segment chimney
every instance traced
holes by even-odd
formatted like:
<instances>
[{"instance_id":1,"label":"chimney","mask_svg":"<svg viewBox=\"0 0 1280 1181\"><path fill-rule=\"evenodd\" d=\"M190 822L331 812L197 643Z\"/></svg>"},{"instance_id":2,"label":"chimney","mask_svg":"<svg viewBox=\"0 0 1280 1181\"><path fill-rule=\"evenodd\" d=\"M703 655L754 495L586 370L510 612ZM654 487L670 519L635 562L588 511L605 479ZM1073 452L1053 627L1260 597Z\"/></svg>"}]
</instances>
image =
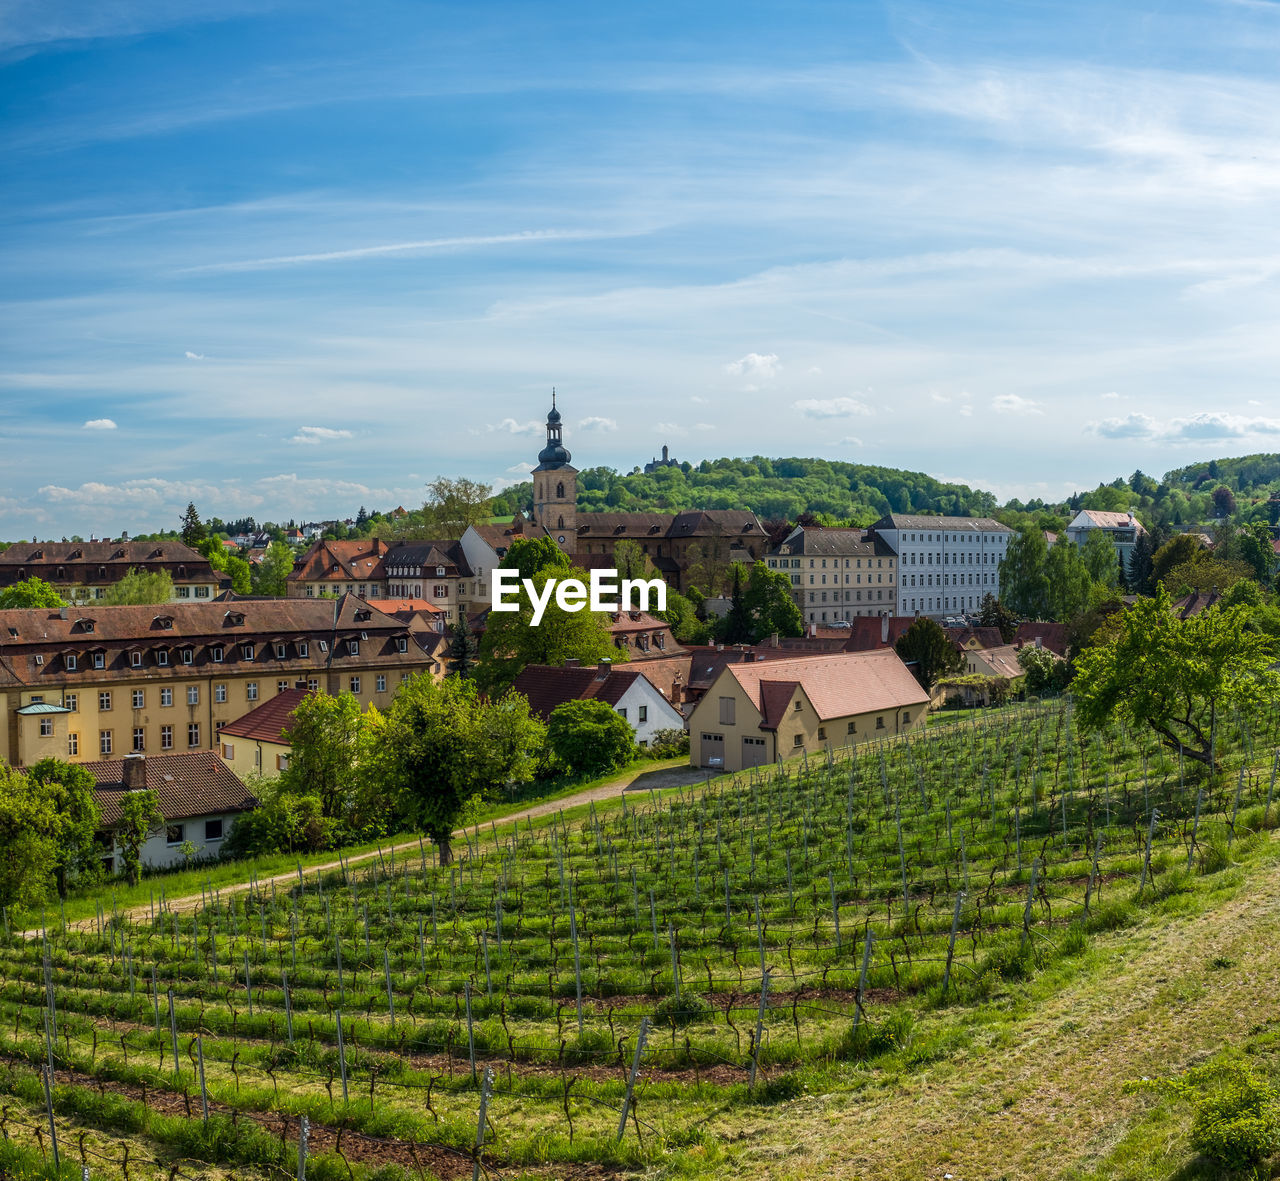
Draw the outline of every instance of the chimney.
<instances>
[{"instance_id":1,"label":"chimney","mask_svg":"<svg viewBox=\"0 0 1280 1181\"><path fill-rule=\"evenodd\" d=\"M568 668L574 668L579 667L581 663L580 658L571 657L569 658L565 658L563 662L563 667Z\"/></svg>"},{"instance_id":2,"label":"chimney","mask_svg":"<svg viewBox=\"0 0 1280 1181\"><path fill-rule=\"evenodd\" d=\"M769 638L769 646L776 649L780 647L780 637L779 633L775 631Z\"/></svg>"},{"instance_id":3,"label":"chimney","mask_svg":"<svg viewBox=\"0 0 1280 1181\"><path fill-rule=\"evenodd\" d=\"M887 646L889 642L889 617L886 615L881 615L881 642L882 646Z\"/></svg>"},{"instance_id":4,"label":"chimney","mask_svg":"<svg viewBox=\"0 0 1280 1181\"><path fill-rule=\"evenodd\" d=\"M65 605L59 609L59 618L64 621L68 619L68 609Z\"/></svg>"},{"instance_id":5,"label":"chimney","mask_svg":"<svg viewBox=\"0 0 1280 1181\"><path fill-rule=\"evenodd\" d=\"M598 665L598 676L601 678L607 677L611 671L612 663L611 658L600 658Z\"/></svg>"},{"instance_id":6,"label":"chimney","mask_svg":"<svg viewBox=\"0 0 1280 1181\"><path fill-rule=\"evenodd\" d=\"M125 790L140 790L146 788L145 755L131 754L125 757L122 766L122 777Z\"/></svg>"}]
</instances>

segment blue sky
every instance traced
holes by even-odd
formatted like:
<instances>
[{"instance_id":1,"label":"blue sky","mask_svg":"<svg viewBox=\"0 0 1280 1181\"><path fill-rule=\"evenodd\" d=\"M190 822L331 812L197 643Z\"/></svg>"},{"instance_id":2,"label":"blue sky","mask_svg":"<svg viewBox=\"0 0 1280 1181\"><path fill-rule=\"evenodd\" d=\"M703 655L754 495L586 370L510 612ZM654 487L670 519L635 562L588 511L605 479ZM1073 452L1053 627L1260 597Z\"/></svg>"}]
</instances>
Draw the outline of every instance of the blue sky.
<instances>
[{"instance_id":1,"label":"blue sky","mask_svg":"<svg viewBox=\"0 0 1280 1181\"><path fill-rule=\"evenodd\" d=\"M1140 468L1156 475L1197 458L1280 449L1276 275L1280 268L1280 3L886 3L689 4L163 3L158 0L0 0L0 538L171 527L190 498L207 514L308 518L418 501L436 473L512 482L535 456L551 385L559 389L575 463L631 469L668 443L679 458L795 453L906 467L1016 495L1055 497Z\"/></svg>"}]
</instances>

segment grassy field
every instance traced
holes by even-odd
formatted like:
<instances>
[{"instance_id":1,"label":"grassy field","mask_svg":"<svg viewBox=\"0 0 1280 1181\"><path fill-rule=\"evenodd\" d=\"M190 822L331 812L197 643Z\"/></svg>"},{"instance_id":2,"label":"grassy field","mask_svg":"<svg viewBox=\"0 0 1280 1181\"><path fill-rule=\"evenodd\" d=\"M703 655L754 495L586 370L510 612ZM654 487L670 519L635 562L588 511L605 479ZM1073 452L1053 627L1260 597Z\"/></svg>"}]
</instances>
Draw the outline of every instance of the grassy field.
<instances>
[{"instance_id":1,"label":"grassy field","mask_svg":"<svg viewBox=\"0 0 1280 1181\"><path fill-rule=\"evenodd\" d=\"M230 895L214 884L196 911L105 915L103 924L0 945L0 1099L14 1151L48 1151L39 1066L53 1060L52 1104L65 1155L84 1139L95 1176L125 1176L121 1146L130 1146L133 1175L296 1175L301 1117L310 1120L308 1176L470 1177L487 1072L484 1170L499 1176L577 1177L616 1173L758 1177L1200 1177L1185 1140L1190 1117L1174 1101L1124 1093L1127 1078L1169 1072L1228 1049L1268 1063L1280 1029L1274 983L1280 961L1280 892L1273 841L1275 718L1225 728L1219 739L1224 768L1212 782L1138 734L1079 740L1063 701L962 720L915 739L859 748L660 794L641 792L471 833L448 868L418 849ZM44 1026L50 992L56 1031Z\"/></svg>"}]
</instances>

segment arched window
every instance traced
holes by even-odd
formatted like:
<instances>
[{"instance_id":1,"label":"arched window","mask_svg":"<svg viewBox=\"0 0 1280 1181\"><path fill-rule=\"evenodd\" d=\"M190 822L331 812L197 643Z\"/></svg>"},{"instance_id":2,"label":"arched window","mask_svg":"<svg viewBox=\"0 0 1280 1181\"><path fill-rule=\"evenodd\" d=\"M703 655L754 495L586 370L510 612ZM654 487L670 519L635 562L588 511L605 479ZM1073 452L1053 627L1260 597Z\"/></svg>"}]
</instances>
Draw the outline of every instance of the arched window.
<instances>
[{"instance_id":1,"label":"arched window","mask_svg":"<svg viewBox=\"0 0 1280 1181\"><path fill-rule=\"evenodd\" d=\"M563 529L564 527L564 519L562 515L558 519L558 528Z\"/></svg>"},{"instance_id":2,"label":"arched window","mask_svg":"<svg viewBox=\"0 0 1280 1181\"><path fill-rule=\"evenodd\" d=\"M557 484L556 491L556 499L563 499L565 495L565 490L563 482ZM562 526L563 522L561 522Z\"/></svg>"}]
</instances>

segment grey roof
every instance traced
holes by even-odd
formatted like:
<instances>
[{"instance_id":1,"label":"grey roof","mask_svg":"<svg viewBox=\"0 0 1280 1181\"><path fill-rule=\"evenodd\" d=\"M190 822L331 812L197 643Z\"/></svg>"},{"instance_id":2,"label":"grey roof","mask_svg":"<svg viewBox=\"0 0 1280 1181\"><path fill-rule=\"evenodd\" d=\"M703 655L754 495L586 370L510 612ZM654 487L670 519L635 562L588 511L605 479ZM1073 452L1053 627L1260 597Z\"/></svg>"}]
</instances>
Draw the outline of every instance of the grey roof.
<instances>
[{"instance_id":1,"label":"grey roof","mask_svg":"<svg viewBox=\"0 0 1280 1181\"><path fill-rule=\"evenodd\" d=\"M48 714L61 714L73 712L71 710L59 704L43 702L35 702L15 710L18 714L26 716Z\"/></svg>"},{"instance_id":2,"label":"grey roof","mask_svg":"<svg viewBox=\"0 0 1280 1181\"><path fill-rule=\"evenodd\" d=\"M893 551L882 539L867 535L862 529L842 528L802 527L796 529L777 547L770 551L770 556L783 555L829 555L868 557L893 555Z\"/></svg>"},{"instance_id":3,"label":"grey roof","mask_svg":"<svg viewBox=\"0 0 1280 1181\"><path fill-rule=\"evenodd\" d=\"M941 530L970 530L982 532L992 532L1013 533L1011 528L991 518L979 518L952 516L895 514L885 515L870 527L877 530L930 529Z\"/></svg>"}]
</instances>

